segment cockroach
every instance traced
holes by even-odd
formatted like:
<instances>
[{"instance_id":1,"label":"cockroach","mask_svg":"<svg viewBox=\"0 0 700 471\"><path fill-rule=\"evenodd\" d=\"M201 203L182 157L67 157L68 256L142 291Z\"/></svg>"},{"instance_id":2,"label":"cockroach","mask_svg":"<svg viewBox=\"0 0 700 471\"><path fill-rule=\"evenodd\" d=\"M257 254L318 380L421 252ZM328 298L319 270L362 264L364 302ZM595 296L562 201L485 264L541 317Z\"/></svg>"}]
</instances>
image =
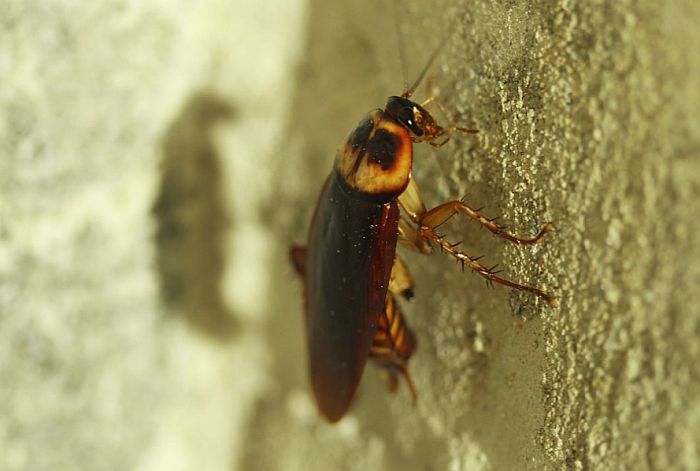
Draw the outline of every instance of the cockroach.
<instances>
[{"instance_id":1,"label":"cockroach","mask_svg":"<svg viewBox=\"0 0 700 471\"><path fill-rule=\"evenodd\" d=\"M499 277L493 270L479 263L477 258L460 251L435 230L457 213L461 213L484 227L496 236L519 245L535 245L553 227L546 223L534 238L518 238L462 200L449 201L428 211L421 198L417 185L411 176L414 143L426 142L436 147L443 146L453 132L474 133L478 130L455 126L442 128L425 108L433 102L448 116L446 109L433 94L420 104L410 99L437 55L437 49L426 64L415 83L399 96L389 97L384 108L370 111L348 135L337 153L333 167L322 188L310 226L307 247L292 246L290 254L294 267L304 281L305 316L308 350L308 361L312 390L320 413L331 423L340 420L348 410L369 357L387 371L391 390L396 390L399 375L403 376L415 401L416 392L406 366L416 347L415 337L404 320L395 297L412 298L413 281L405 264L396 253L397 241L423 254L430 254L435 246L486 279L489 286L495 283L532 293L554 306L555 298L544 291Z\"/></svg>"}]
</instances>

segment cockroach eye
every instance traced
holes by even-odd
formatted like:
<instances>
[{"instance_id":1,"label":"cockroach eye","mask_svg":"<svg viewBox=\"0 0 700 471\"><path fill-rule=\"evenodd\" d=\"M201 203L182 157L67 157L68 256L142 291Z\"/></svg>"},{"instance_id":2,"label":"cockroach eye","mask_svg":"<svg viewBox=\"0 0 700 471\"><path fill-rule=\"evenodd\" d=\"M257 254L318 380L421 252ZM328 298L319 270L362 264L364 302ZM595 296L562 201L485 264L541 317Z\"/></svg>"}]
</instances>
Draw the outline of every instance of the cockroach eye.
<instances>
[{"instance_id":1,"label":"cockroach eye","mask_svg":"<svg viewBox=\"0 0 700 471\"><path fill-rule=\"evenodd\" d=\"M424 132L416 123L414 111L416 104L407 99L395 96L393 96L388 99L386 106L386 112L397 120L417 137L423 136Z\"/></svg>"}]
</instances>

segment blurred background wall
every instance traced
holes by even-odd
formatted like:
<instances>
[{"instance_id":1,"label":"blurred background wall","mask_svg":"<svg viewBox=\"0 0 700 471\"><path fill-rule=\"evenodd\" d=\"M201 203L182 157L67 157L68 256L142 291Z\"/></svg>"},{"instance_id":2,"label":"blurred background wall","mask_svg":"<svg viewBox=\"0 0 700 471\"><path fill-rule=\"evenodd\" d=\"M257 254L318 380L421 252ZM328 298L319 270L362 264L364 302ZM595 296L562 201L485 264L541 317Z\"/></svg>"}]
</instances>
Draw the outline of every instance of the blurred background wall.
<instances>
[{"instance_id":1,"label":"blurred background wall","mask_svg":"<svg viewBox=\"0 0 700 471\"><path fill-rule=\"evenodd\" d=\"M469 1L389 2L260 1L164 1L51 2L0 0L0 469L273 470L320 469L700 469L700 345L700 236L700 7L692 0L668 2ZM300 285L286 258L289 243L303 243L317 194L343 136L370 110L412 81L438 43L443 49L433 68L437 92L459 122L482 130L478 136L456 136L440 150L417 145L414 172L429 207L466 195L470 203L527 235L549 220L558 230L541 246L525 248L498 242L466 220L454 220L444 229L470 253L502 267L509 278L554 290L561 304L553 309L527 295L487 286L443 256L405 255L416 279L416 299L402 308L420 343L410 367L420 396L415 408L404 386L391 396L376 368L368 367L351 413L334 427L318 418L307 384Z\"/></svg>"}]
</instances>

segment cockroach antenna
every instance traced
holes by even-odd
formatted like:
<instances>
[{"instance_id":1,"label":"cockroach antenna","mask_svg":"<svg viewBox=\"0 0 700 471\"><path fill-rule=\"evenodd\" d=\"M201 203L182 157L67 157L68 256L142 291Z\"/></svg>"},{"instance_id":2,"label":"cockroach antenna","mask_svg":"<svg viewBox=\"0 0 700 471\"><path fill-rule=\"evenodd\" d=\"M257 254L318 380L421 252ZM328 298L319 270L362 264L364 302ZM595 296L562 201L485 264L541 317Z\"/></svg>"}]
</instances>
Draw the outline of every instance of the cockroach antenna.
<instances>
[{"instance_id":1,"label":"cockroach antenna","mask_svg":"<svg viewBox=\"0 0 700 471\"><path fill-rule=\"evenodd\" d=\"M416 80L411 87L410 87L400 96L403 98L410 98L420 84L440 52L445 41L441 41L439 45L435 49Z\"/></svg>"},{"instance_id":2,"label":"cockroach antenna","mask_svg":"<svg viewBox=\"0 0 700 471\"><path fill-rule=\"evenodd\" d=\"M406 78L407 75L406 70L406 61L401 32L399 17L399 10L397 6L397 0L392 0L392 7L394 15L394 23L397 42L397 46L400 63L403 82L403 88L406 89L408 84L407 85Z\"/></svg>"},{"instance_id":3,"label":"cockroach antenna","mask_svg":"<svg viewBox=\"0 0 700 471\"><path fill-rule=\"evenodd\" d=\"M447 29L447 33L445 35L435 48L416 80L401 96L403 98L410 98L425 77L425 76L439 54L447 40L452 34L457 24L456 19L451 26ZM403 48L400 48L400 53L403 62Z\"/></svg>"}]
</instances>

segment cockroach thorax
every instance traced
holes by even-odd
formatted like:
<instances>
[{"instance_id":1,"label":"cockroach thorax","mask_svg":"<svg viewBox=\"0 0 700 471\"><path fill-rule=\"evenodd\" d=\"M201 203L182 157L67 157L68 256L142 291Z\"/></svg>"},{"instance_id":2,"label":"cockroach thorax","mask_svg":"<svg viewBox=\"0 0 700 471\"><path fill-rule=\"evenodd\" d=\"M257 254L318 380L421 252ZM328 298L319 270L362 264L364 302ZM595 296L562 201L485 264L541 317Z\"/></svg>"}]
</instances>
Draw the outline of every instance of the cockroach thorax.
<instances>
[{"instance_id":1,"label":"cockroach thorax","mask_svg":"<svg viewBox=\"0 0 700 471\"><path fill-rule=\"evenodd\" d=\"M360 192L372 195L383 195L390 199L399 195L406 187L410 178L412 162L412 139L408 130L394 118L378 108L368 114L349 135L341 147L336 162L336 168L343 181L350 187Z\"/></svg>"}]
</instances>

